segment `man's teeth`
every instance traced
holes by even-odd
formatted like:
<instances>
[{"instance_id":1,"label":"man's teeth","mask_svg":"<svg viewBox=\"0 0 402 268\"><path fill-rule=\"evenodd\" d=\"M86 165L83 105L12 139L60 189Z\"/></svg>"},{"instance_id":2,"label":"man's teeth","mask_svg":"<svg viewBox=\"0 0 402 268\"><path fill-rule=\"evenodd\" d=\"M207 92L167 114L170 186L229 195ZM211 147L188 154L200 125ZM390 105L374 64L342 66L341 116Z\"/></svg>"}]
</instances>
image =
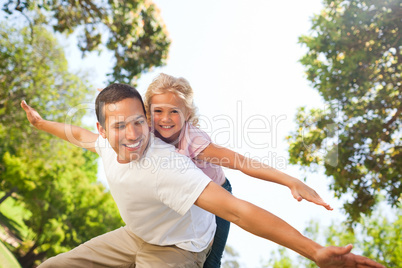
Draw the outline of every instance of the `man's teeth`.
<instances>
[{"instance_id":1,"label":"man's teeth","mask_svg":"<svg viewBox=\"0 0 402 268\"><path fill-rule=\"evenodd\" d=\"M138 146L140 143L141 142L138 142L134 144L126 144L126 146L130 148L134 148Z\"/></svg>"},{"instance_id":2,"label":"man's teeth","mask_svg":"<svg viewBox=\"0 0 402 268\"><path fill-rule=\"evenodd\" d=\"M167 129L173 128L173 126L161 126L162 128Z\"/></svg>"}]
</instances>

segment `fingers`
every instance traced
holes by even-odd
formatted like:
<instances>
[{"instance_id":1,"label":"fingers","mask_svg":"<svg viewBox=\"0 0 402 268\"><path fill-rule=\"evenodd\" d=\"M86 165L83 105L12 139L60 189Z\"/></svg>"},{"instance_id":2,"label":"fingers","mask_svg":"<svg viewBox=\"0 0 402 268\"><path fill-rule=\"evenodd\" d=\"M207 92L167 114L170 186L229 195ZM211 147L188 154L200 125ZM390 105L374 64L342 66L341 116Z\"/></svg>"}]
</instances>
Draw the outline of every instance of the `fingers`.
<instances>
[{"instance_id":1,"label":"fingers","mask_svg":"<svg viewBox=\"0 0 402 268\"><path fill-rule=\"evenodd\" d=\"M328 203L324 202L324 200L315 192L314 191L315 195L312 199L311 202L316 203L314 204L320 205L327 209L328 210L333 210L333 209Z\"/></svg>"},{"instance_id":2,"label":"fingers","mask_svg":"<svg viewBox=\"0 0 402 268\"><path fill-rule=\"evenodd\" d=\"M353 247L353 245L351 244L349 244L345 246L340 248L341 249L345 250L345 253L342 254L345 254L350 253Z\"/></svg>"},{"instance_id":3,"label":"fingers","mask_svg":"<svg viewBox=\"0 0 402 268\"><path fill-rule=\"evenodd\" d=\"M353 245L351 244L347 244L349 245L343 247L339 247L333 246L335 247L330 246L331 250L333 254L333 256L343 256L351 252Z\"/></svg>"},{"instance_id":4,"label":"fingers","mask_svg":"<svg viewBox=\"0 0 402 268\"><path fill-rule=\"evenodd\" d=\"M42 119L38 112L25 102L25 100L22 100L21 102L21 106L24 110L26 113L27 118L30 123L35 127L38 128L38 125Z\"/></svg>"},{"instance_id":5,"label":"fingers","mask_svg":"<svg viewBox=\"0 0 402 268\"><path fill-rule=\"evenodd\" d=\"M333 209L331 206L323 201L321 202L315 204L317 204L322 206L326 209L332 211Z\"/></svg>"},{"instance_id":6,"label":"fingers","mask_svg":"<svg viewBox=\"0 0 402 268\"><path fill-rule=\"evenodd\" d=\"M333 208L327 203L322 200L317 201L315 200L310 201L318 205L322 206L328 210L333 210Z\"/></svg>"},{"instance_id":7,"label":"fingers","mask_svg":"<svg viewBox=\"0 0 402 268\"><path fill-rule=\"evenodd\" d=\"M22 100L21 102L21 106L27 113L33 111L35 111L35 109L34 109L30 106L27 104L25 100Z\"/></svg>"},{"instance_id":8,"label":"fingers","mask_svg":"<svg viewBox=\"0 0 402 268\"><path fill-rule=\"evenodd\" d=\"M21 106L26 112L29 108L29 107L25 101L26 100L22 100L21 102Z\"/></svg>"},{"instance_id":9,"label":"fingers","mask_svg":"<svg viewBox=\"0 0 402 268\"><path fill-rule=\"evenodd\" d=\"M354 245L350 244L343 247L330 246L322 249L318 255L318 260L317 265L320 267L345 267L366 268L385 268L382 265L366 257L353 254L351 251Z\"/></svg>"},{"instance_id":10,"label":"fingers","mask_svg":"<svg viewBox=\"0 0 402 268\"><path fill-rule=\"evenodd\" d=\"M359 268L384 268L386 267L376 262L375 261L365 257L361 256L358 257L361 257L357 260L356 261L356 267Z\"/></svg>"},{"instance_id":11,"label":"fingers","mask_svg":"<svg viewBox=\"0 0 402 268\"><path fill-rule=\"evenodd\" d=\"M298 193L300 192L296 191L294 192L292 192L292 194L296 200L300 202L301 201L304 199L317 205L323 206L325 208L332 211L333 209L328 203L324 202L322 198L314 191L314 193L313 194L309 193L304 196Z\"/></svg>"},{"instance_id":12,"label":"fingers","mask_svg":"<svg viewBox=\"0 0 402 268\"><path fill-rule=\"evenodd\" d=\"M36 111L26 103L25 100L22 100L21 102L21 106L27 114L28 116L33 113L32 112L32 111Z\"/></svg>"},{"instance_id":13,"label":"fingers","mask_svg":"<svg viewBox=\"0 0 402 268\"><path fill-rule=\"evenodd\" d=\"M296 193L294 193L292 192L293 197L298 201L301 202L303 199L304 198L300 195Z\"/></svg>"},{"instance_id":14,"label":"fingers","mask_svg":"<svg viewBox=\"0 0 402 268\"><path fill-rule=\"evenodd\" d=\"M323 201L322 207L323 205L325 209L326 208L328 210L332 211L333 209L330 205L324 202Z\"/></svg>"}]
</instances>

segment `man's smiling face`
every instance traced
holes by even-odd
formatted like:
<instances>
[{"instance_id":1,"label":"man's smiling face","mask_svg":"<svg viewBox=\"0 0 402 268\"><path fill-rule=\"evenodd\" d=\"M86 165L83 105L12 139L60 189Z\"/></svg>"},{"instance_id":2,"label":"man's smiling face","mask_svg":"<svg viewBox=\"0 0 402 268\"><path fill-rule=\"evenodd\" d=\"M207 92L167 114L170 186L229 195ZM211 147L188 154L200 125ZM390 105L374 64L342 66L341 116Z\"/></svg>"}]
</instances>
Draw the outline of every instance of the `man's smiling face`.
<instances>
[{"instance_id":1,"label":"man's smiling face","mask_svg":"<svg viewBox=\"0 0 402 268\"><path fill-rule=\"evenodd\" d=\"M149 129L141 102L137 99L131 98L127 98L123 100L112 104L107 104L104 106L105 120L105 129L98 122L98 129L103 138L107 138L112 147L117 154L119 163L128 163L134 160L138 160L144 153L149 141Z\"/></svg>"}]
</instances>

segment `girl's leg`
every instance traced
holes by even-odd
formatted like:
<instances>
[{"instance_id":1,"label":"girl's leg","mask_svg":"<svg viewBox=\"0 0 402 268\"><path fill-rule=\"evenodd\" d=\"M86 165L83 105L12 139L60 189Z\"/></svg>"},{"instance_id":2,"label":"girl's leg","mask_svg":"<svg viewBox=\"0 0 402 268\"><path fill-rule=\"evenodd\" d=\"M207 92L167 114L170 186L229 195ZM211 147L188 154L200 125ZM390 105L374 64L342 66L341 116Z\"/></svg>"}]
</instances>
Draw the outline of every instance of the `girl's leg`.
<instances>
[{"instance_id":1,"label":"girl's leg","mask_svg":"<svg viewBox=\"0 0 402 268\"><path fill-rule=\"evenodd\" d=\"M217 268L221 267L221 261L224 250L227 240L229 232L230 226L230 222L227 221L217 216L216 217L216 223L217 225L216 232L210 254L207 258L204 264L203 268ZM221 186L224 188L232 194L232 188L229 181L226 179L225 183Z\"/></svg>"}]
</instances>

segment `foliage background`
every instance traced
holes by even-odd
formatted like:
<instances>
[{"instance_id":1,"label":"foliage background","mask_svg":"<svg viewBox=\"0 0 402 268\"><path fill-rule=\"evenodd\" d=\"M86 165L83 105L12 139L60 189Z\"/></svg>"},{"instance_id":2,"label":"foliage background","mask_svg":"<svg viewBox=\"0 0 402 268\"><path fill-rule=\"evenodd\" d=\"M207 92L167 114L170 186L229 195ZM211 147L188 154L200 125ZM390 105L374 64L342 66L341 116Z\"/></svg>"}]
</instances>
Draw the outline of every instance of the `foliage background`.
<instances>
[{"instance_id":1,"label":"foliage background","mask_svg":"<svg viewBox=\"0 0 402 268\"><path fill-rule=\"evenodd\" d=\"M397 206L402 200L402 96L401 79L402 67L401 52L402 44L401 21L402 7L400 1L370 1L325 1L324 10L312 20L312 34L301 36L299 40L309 50L301 60L307 71L307 78L322 97L328 109L313 109L309 111L300 107L296 120L298 130L290 136L290 162L308 167L319 164L324 166L326 175L332 178L330 186L338 197L347 197L344 207L350 223L357 222L361 214L370 215L379 195L385 195L388 203L392 206Z\"/></svg>"},{"instance_id":2,"label":"foliage background","mask_svg":"<svg viewBox=\"0 0 402 268\"><path fill-rule=\"evenodd\" d=\"M160 71L187 78L191 83L196 93L196 103L205 120L203 127L218 143L255 158L266 160L274 166L301 179L306 178L306 182L318 191L336 210L330 213L304 202L298 203L292 199L288 190L282 187L253 180L231 171L225 171L234 188L235 195L261 206L278 215L300 230L304 229L312 215L320 219L320 226L328 226L333 218L347 220L342 210L342 200L333 199L334 192L327 189L329 182L324 175L322 167L318 167L316 174L293 167L287 164L288 157L284 138L295 126L293 119L297 107L307 104L307 108L316 107L327 107L317 92L311 88L303 74L304 70L297 61L306 53L306 49L297 44L299 35L308 33L311 26L310 19L313 13L319 14L322 8L321 1L312 1L307 4L297 1L275 3L268 1L205 1L197 3L176 0L174 1L155 1L162 11L162 16L168 28L172 43L169 61L166 67L160 68L143 75L138 81L138 87L142 93L153 77ZM269 256L269 249L276 247L270 243L251 236L233 225L229 242L239 253L238 261L242 267L261 267L260 259ZM103 57L99 59L90 53L86 59L79 61L80 52L76 53L70 46L67 56L76 59L68 64L81 70L86 66L92 73L101 73L100 77L91 80L95 88L106 86L102 75L111 71L104 63L114 56L102 52ZM252 126L266 132L262 133L255 132L250 135L261 144L270 143L266 148L259 148L247 142L241 130L244 123L255 115L263 115L271 125L264 125L262 121L254 121ZM213 132L208 123L212 124L214 128L232 130L232 137L224 133ZM222 118L232 118L232 125ZM65 40L64 47L72 40Z\"/></svg>"},{"instance_id":3,"label":"foliage background","mask_svg":"<svg viewBox=\"0 0 402 268\"><path fill-rule=\"evenodd\" d=\"M115 65L108 75L108 81L118 81L132 83L144 72L153 67L164 64L170 42L163 24L153 3L149 1L126 1L121 3L117 1L16 1L10 0L1 2L3 16L0 22L0 87L0 184L2 193L0 205L7 199L13 199L25 214L19 223L1 213L2 230L13 230L7 234L13 236L14 248L10 247L22 267L33 267L44 259L69 250L96 236L115 229L123 225L116 206L104 185L97 181L97 156L85 150L75 147L48 134L32 128L26 120L26 116L19 104L24 99L44 115L46 119L84 126L82 122L85 114L89 110L84 106L90 98L93 103L94 88L85 72L70 72L64 50L59 42L63 37L56 38L54 33L77 34L77 45L83 55L103 48L113 52L114 60L109 66Z\"/></svg>"}]
</instances>

